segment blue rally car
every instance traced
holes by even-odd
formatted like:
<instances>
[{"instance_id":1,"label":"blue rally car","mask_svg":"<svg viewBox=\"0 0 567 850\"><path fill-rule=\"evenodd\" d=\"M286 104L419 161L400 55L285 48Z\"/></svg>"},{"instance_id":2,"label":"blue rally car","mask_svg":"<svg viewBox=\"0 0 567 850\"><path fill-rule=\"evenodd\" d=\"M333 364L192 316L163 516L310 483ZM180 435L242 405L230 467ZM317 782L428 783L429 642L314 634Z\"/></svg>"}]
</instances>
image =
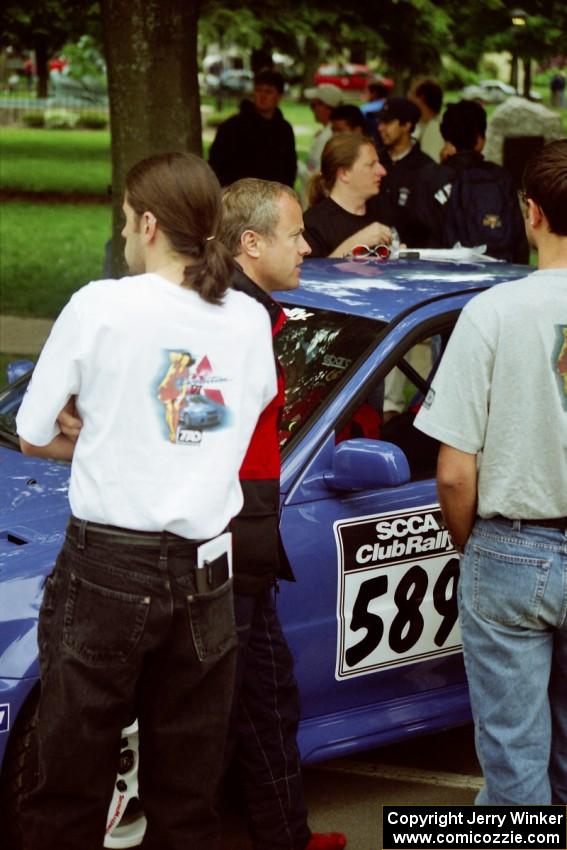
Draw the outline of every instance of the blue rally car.
<instances>
[{"instance_id":1,"label":"blue rally car","mask_svg":"<svg viewBox=\"0 0 567 850\"><path fill-rule=\"evenodd\" d=\"M456 595L458 559L438 508L434 478L438 445L412 427L415 416L462 307L474 295L491 285L525 276L525 267L490 262L462 262L312 260L304 262L300 289L280 296L289 318L277 342L287 378L286 409L282 424L281 534L298 582L282 584L278 609L294 656L303 705L299 741L305 763L340 756L468 721L470 715L457 618ZM36 626L43 585L62 543L69 508L67 500L68 465L21 456L18 450L14 419L29 377L25 375L0 392L0 458L2 474L0 505L0 831L17 846L19 804L35 770L34 712L38 693ZM124 731L115 792L108 818L107 847L134 847L141 839L145 822L136 796L137 734L135 725Z\"/></svg>"}]
</instances>

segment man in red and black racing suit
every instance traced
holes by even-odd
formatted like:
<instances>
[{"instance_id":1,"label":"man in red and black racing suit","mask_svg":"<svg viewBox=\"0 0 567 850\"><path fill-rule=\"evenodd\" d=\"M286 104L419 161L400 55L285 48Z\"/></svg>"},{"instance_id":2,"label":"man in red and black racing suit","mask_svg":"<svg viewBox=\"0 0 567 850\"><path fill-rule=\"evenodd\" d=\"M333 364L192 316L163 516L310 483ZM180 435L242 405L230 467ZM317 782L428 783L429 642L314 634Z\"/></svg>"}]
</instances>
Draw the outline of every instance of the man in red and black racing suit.
<instances>
[{"instance_id":1,"label":"man in red and black racing suit","mask_svg":"<svg viewBox=\"0 0 567 850\"><path fill-rule=\"evenodd\" d=\"M231 524L234 558L234 600L239 641L235 698L229 736L228 759L236 770L245 799L249 830L254 850L340 850L347 845L342 833L319 834L309 831L296 737L299 720L299 698L292 657L276 613L274 588L278 578L294 580L279 534L279 486L280 464L278 425L284 403L284 373L278 362L278 393L259 419L240 472L245 506ZM270 316L275 337L286 322L284 311L271 295L273 291L295 289L299 284L299 266L310 250L304 239L302 210L295 192L280 183L244 178L226 189L223 198L225 213L222 238L238 263L232 286L263 304Z\"/></svg>"}]
</instances>

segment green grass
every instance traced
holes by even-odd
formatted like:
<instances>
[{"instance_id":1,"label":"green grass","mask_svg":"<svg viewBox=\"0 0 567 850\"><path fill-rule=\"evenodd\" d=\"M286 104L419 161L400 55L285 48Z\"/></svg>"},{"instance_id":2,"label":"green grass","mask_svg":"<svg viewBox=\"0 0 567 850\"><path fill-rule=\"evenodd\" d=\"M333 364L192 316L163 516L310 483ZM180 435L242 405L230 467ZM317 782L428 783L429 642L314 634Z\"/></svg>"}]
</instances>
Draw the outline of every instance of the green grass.
<instances>
[{"instance_id":1,"label":"green grass","mask_svg":"<svg viewBox=\"0 0 567 850\"><path fill-rule=\"evenodd\" d=\"M0 188L22 190L32 192L73 192L89 194L105 194L111 181L110 144L110 135L108 131L93 131L87 130L75 131L15 128L2 128L0 135Z\"/></svg>"},{"instance_id":2,"label":"green grass","mask_svg":"<svg viewBox=\"0 0 567 850\"><path fill-rule=\"evenodd\" d=\"M101 277L105 243L111 232L111 208L100 205L76 205L64 203L55 205L13 201L5 203L0 218L0 271L1 299L0 310L3 314L42 317L55 317L75 290L89 281Z\"/></svg>"},{"instance_id":3,"label":"green grass","mask_svg":"<svg viewBox=\"0 0 567 850\"><path fill-rule=\"evenodd\" d=\"M110 206L35 203L10 201L4 204L0 218L0 313L54 318L73 292L91 279L101 276L105 243L111 232ZM69 192L89 194L104 194L110 181L110 137L108 131L64 131L22 128L3 128L0 132L0 188L38 192ZM308 105L285 99L281 103L284 115L294 126L299 157L305 158L317 126ZM238 109L238 101L226 101L221 116L226 117ZM214 133L210 129L204 135L205 156ZM567 133L567 109L563 109L562 118Z\"/></svg>"}]
</instances>

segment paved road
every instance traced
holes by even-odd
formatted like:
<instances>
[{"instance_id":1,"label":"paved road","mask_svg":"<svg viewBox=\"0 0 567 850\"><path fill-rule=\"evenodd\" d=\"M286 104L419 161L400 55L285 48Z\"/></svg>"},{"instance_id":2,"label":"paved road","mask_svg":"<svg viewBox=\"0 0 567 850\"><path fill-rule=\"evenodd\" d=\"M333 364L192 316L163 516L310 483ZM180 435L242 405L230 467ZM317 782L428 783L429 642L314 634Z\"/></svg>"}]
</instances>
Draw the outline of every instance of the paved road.
<instances>
[{"instance_id":1,"label":"paved road","mask_svg":"<svg viewBox=\"0 0 567 850\"><path fill-rule=\"evenodd\" d=\"M50 331L53 321L48 319L35 319L0 315L0 353L31 354L38 355Z\"/></svg>"},{"instance_id":2,"label":"paved road","mask_svg":"<svg viewBox=\"0 0 567 850\"><path fill-rule=\"evenodd\" d=\"M381 805L399 805L472 804L482 782L474 750L472 726L419 739L352 757L323 763L304 770L310 825L314 831L343 831L348 837L348 850L381 850ZM225 835L222 850L251 850L236 802L225 807Z\"/></svg>"}]
</instances>

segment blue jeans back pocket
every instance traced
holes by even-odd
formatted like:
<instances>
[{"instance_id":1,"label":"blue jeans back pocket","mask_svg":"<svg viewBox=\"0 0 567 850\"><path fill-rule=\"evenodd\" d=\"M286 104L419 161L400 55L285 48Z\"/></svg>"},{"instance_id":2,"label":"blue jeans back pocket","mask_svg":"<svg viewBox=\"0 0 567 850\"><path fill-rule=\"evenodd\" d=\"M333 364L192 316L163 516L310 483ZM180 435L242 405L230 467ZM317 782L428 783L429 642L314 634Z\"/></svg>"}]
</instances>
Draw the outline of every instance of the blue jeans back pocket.
<instances>
[{"instance_id":1,"label":"blue jeans back pocket","mask_svg":"<svg viewBox=\"0 0 567 850\"><path fill-rule=\"evenodd\" d=\"M187 607L194 644L197 655L200 661L205 661L219 658L235 646L237 642L231 579L219 587L207 593L187 595Z\"/></svg>"},{"instance_id":2,"label":"blue jeans back pocket","mask_svg":"<svg viewBox=\"0 0 567 850\"><path fill-rule=\"evenodd\" d=\"M473 590L473 607L476 613L488 621L510 626L524 626L533 628L538 617L541 602L546 586L550 562L546 559L495 551L481 546L476 542L472 542Z\"/></svg>"},{"instance_id":3,"label":"blue jeans back pocket","mask_svg":"<svg viewBox=\"0 0 567 850\"><path fill-rule=\"evenodd\" d=\"M69 578L69 588L65 606L63 630L63 647L92 666L100 666L112 663L126 663L142 635L150 607L151 597L123 592L95 584L71 572Z\"/></svg>"}]
</instances>

